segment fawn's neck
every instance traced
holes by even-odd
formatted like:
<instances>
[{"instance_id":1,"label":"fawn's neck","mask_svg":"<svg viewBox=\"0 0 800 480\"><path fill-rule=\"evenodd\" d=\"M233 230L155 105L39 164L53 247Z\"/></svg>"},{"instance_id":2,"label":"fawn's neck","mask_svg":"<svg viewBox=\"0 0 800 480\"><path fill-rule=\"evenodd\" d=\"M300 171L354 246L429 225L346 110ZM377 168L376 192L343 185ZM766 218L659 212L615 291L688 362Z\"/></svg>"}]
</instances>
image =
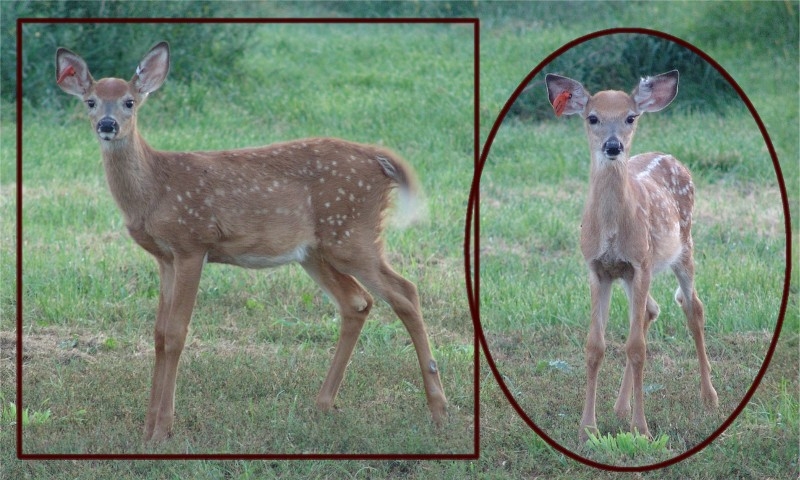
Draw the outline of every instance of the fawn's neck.
<instances>
[{"instance_id":1,"label":"fawn's neck","mask_svg":"<svg viewBox=\"0 0 800 480\"><path fill-rule=\"evenodd\" d=\"M147 214L156 193L153 168L154 164L151 160L155 152L144 140L139 134L134 132L132 135L110 141L101 140L101 149L106 176L112 195L124 215L128 225L139 223Z\"/></svg>"},{"instance_id":2,"label":"fawn's neck","mask_svg":"<svg viewBox=\"0 0 800 480\"><path fill-rule=\"evenodd\" d=\"M636 214L639 202L637 189L628 173L628 158L623 159L594 161L592 165L589 190L584 213L584 221L596 226L598 234L600 228L610 228L615 230L630 222Z\"/></svg>"}]
</instances>

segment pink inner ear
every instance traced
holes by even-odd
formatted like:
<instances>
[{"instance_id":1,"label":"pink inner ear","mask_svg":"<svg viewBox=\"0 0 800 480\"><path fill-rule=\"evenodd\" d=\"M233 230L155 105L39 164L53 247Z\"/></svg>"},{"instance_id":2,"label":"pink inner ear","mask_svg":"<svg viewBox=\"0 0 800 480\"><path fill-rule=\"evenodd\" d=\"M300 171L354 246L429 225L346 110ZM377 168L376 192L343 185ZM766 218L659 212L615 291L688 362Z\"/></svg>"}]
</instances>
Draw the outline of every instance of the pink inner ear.
<instances>
[{"instance_id":1,"label":"pink inner ear","mask_svg":"<svg viewBox=\"0 0 800 480\"><path fill-rule=\"evenodd\" d=\"M64 69L59 77L58 76L57 83L59 84L68 76L74 76L75 74L75 68L71 65L68 66L68 67Z\"/></svg>"}]
</instances>

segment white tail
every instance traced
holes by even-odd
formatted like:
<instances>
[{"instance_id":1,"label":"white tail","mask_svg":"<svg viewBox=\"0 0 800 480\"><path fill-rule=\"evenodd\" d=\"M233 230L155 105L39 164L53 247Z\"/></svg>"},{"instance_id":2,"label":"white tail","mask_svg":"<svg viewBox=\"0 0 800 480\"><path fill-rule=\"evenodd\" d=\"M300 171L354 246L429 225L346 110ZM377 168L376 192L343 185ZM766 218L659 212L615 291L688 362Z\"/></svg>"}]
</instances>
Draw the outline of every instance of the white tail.
<instances>
[{"instance_id":1,"label":"white tail","mask_svg":"<svg viewBox=\"0 0 800 480\"><path fill-rule=\"evenodd\" d=\"M581 225L581 249L589 270L591 297L591 324L586 346L587 380L586 399L579 432L581 441L587 440L587 429L597 433L595 403L598 371L605 352L604 330L607 323L612 281L622 279L629 303L630 333L625 346L627 358L623 379L614 409L622 420L631 415L631 394L634 398L631 430L650 436L643 408L643 372L646 355L646 332L659 313L659 307L649 293L652 275L668 267L672 269L680 284L674 298L682 307L695 343L699 364L701 397L708 406L716 406L718 402L710 377L710 368L704 341L704 311L694 286L693 244L691 230L694 188L689 171L674 157L661 153L647 153L628 158L638 118L644 112L656 112L666 107L677 95L678 71L642 79L632 95L618 91L602 91L592 96L575 80L551 74L545 76L549 98L557 114L580 114L584 117L591 155L590 187Z\"/></svg>"},{"instance_id":2,"label":"white tail","mask_svg":"<svg viewBox=\"0 0 800 480\"><path fill-rule=\"evenodd\" d=\"M143 58L130 81L115 78L93 79L83 58L61 47L56 54L57 83L64 91L82 99L100 143L108 184L133 239L157 259L161 286L155 326L155 365L144 440L162 440L170 435L174 417L174 396L179 357L183 348L203 266L208 261L254 268L272 267L296 261L337 303L341 317L341 332L331 366L315 403L324 411L332 407L349 359L374 300L362 285L389 303L408 330L416 349L430 411L436 424L443 420L447 403L421 314L416 287L393 270L384 258L381 236L384 213L390 201L390 192L397 186L409 197L418 192L413 170L393 153L381 148L329 138L311 138L255 148L209 152L161 152L150 147L136 130L136 112L147 96L161 86L169 70L169 47L165 41L154 46Z\"/></svg>"}]
</instances>

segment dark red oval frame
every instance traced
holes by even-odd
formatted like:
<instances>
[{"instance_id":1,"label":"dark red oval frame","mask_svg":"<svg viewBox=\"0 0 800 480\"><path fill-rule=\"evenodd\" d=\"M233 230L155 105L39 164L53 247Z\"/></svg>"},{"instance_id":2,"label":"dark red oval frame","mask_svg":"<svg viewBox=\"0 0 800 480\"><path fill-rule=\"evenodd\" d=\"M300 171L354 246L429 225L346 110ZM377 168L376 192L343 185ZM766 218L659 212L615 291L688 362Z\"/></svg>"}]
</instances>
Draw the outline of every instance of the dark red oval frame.
<instances>
[{"instance_id":1,"label":"dark red oval frame","mask_svg":"<svg viewBox=\"0 0 800 480\"><path fill-rule=\"evenodd\" d=\"M752 103L739 85L726 70L702 50L679 38L659 31L642 28L613 28L594 32L578 38L562 46L547 57L522 80L500 112L489 133L476 166L470 193L465 238L465 255L468 297L471 311L486 359L502 391L521 418L544 440L556 450L572 459L589 466L606 470L622 472L641 472L663 468L677 463L692 456L706 447L728 428L743 410L758 387L768 367L774 353L782 327L787 306L791 274L791 222L786 187L776 152L764 124ZM639 34L659 37L671 41L691 50L715 68L737 92L758 125L772 159L781 195L786 236L786 265L782 298L775 331L763 363L750 387L735 410L708 438L681 454L666 461L644 466L618 466L603 464L581 456L565 448L552 439L532 421L519 405L503 381L489 350L480 322L479 301L479 193L480 177L494 139L502 122L512 105L532 79L557 57L575 46L596 38L614 34ZM471 234L474 233L474 245L471 253ZM470 253L474 256L472 265Z\"/></svg>"}]
</instances>

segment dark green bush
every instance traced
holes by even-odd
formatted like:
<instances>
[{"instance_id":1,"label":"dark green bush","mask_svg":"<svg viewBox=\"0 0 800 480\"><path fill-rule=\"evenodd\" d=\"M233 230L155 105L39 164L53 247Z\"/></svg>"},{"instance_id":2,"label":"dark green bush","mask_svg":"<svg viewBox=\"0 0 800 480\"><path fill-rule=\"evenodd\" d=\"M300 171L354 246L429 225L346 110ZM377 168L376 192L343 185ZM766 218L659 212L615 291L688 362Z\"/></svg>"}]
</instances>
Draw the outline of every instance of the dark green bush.
<instances>
[{"instance_id":1,"label":"dark green bush","mask_svg":"<svg viewBox=\"0 0 800 480\"><path fill-rule=\"evenodd\" d=\"M313 8L318 11L331 13L341 17L378 18L421 17L437 18L452 17L476 17L478 10L478 2L461 0L451 1L428 1L368 0L366 1L328 1L314 2Z\"/></svg>"},{"instance_id":2,"label":"dark green bush","mask_svg":"<svg viewBox=\"0 0 800 480\"><path fill-rule=\"evenodd\" d=\"M557 73L581 81L591 93L608 88L631 91L640 76L661 73L676 68L682 73L678 101L667 110L666 114L690 110L713 111L724 115L728 105L740 100L735 91L713 67L689 49L659 37L620 34L598 38L575 47L553 61L528 85L528 89L520 96L506 118L541 119L550 115L550 107L545 94L544 73ZM798 2L786 0L769 2L759 1L745 1L726 4L711 2L696 5L697 12L685 29L692 34L687 36L699 45L712 46L723 42L728 48L738 48L746 55L762 54L796 58L798 49ZM601 15L608 15L611 8L623 6L623 2L603 4ZM556 11L559 16L567 15L565 11ZM568 6L568 2L558 3L562 8Z\"/></svg>"},{"instance_id":3,"label":"dark green bush","mask_svg":"<svg viewBox=\"0 0 800 480\"><path fill-rule=\"evenodd\" d=\"M529 0L484 1L478 0L371 0L349 1L320 1L311 2L301 1L287 3L296 7L300 5L311 10L310 15L323 16L372 18L406 18L410 17L437 18L479 18L483 27L500 24L517 23L521 26L539 28L552 24L562 25L587 21L587 14L597 14L599 9L604 17L618 18L628 7L622 2L606 2L600 7L592 5L597 2L567 1L533 2Z\"/></svg>"},{"instance_id":4,"label":"dark green bush","mask_svg":"<svg viewBox=\"0 0 800 480\"><path fill-rule=\"evenodd\" d=\"M724 3L708 2L705 6L705 11L694 18L694 23L690 26L698 42L713 44L720 43L728 44L733 43L763 51L766 55L776 52L793 51L796 56L798 48L798 32L800 25L798 18L800 5L796 0L766 1L738 1L728 9Z\"/></svg>"},{"instance_id":5,"label":"dark green bush","mask_svg":"<svg viewBox=\"0 0 800 480\"><path fill-rule=\"evenodd\" d=\"M94 77L116 76L128 79L133 75L138 61L151 46L162 40L170 42L172 53L171 79L188 83L201 76L207 82L224 82L235 74L236 63L243 53L253 29L234 24L148 22L146 17L175 18L229 16L238 11L231 2L166 2L157 4L149 2L104 1L99 2L4 2L2 8L2 61L0 68L2 79L1 93L4 100L13 101L16 97L16 68L18 60L22 61L23 99L33 106L58 107L70 99L59 94L55 79L55 52L59 45L73 50L87 60ZM17 18L53 18L53 22L43 23L25 22L22 26L22 58L17 59ZM120 18L137 18L134 22L121 21L68 23L70 19L87 17Z\"/></svg>"},{"instance_id":6,"label":"dark green bush","mask_svg":"<svg viewBox=\"0 0 800 480\"><path fill-rule=\"evenodd\" d=\"M739 98L736 92L713 66L691 50L679 44L660 37L637 34L615 34L596 38L575 46L552 61L530 83L511 108L507 117L538 120L552 117L551 107L547 99L544 77L546 73L554 73L572 78L581 82L591 94L606 88L631 92L637 84L640 77L662 73L675 69L680 70L679 101L670 107L669 112L696 110L724 112L725 107Z\"/></svg>"}]
</instances>

